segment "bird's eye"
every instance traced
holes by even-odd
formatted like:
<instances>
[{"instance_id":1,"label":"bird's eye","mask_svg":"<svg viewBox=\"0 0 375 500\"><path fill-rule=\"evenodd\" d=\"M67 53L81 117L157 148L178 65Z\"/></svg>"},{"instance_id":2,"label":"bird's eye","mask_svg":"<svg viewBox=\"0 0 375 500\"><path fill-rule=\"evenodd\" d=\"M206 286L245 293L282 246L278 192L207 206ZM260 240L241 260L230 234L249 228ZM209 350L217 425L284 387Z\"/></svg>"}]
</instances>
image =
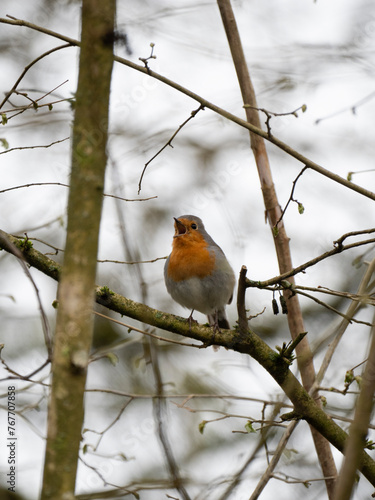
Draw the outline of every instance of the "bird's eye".
<instances>
[{"instance_id":1,"label":"bird's eye","mask_svg":"<svg viewBox=\"0 0 375 500\"><path fill-rule=\"evenodd\" d=\"M197 225L196 223L192 223L191 226L192 229L196 230L198 226Z\"/></svg>"}]
</instances>

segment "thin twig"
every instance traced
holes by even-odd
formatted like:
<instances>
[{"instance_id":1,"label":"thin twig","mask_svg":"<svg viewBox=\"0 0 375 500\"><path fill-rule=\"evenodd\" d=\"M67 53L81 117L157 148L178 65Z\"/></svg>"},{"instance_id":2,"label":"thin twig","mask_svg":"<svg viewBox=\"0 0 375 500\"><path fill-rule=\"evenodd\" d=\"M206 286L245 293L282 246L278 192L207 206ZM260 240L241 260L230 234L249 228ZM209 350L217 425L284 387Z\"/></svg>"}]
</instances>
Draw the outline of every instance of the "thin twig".
<instances>
[{"instance_id":1,"label":"thin twig","mask_svg":"<svg viewBox=\"0 0 375 500\"><path fill-rule=\"evenodd\" d=\"M62 102L70 101L72 99L61 99L47 103L43 104L39 104L39 102L46 97L54 92L63 85L68 82L68 79L51 90L45 93L37 99L33 100L25 93L15 92L19 95L21 95L26 98L32 102L27 106L22 106L14 108L9 110L4 110L1 115L4 116L8 113L14 112L15 111L19 111L12 115L7 117L7 121L8 120L17 116L21 114L30 109L37 110L40 108L48 106L51 110L53 105Z\"/></svg>"},{"instance_id":2,"label":"thin twig","mask_svg":"<svg viewBox=\"0 0 375 500\"><path fill-rule=\"evenodd\" d=\"M98 316L125 327L128 328L128 333L135 331L147 336L151 337L157 340L184 346L189 347L201 348L201 346L196 344L190 344L159 336L154 334L125 323L103 314L96 311L93 311L94 314ZM110 351L111 347L109 346L106 350ZM94 353L91 355L93 356L96 354Z\"/></svg>"},{"instance_id":3,"label":"thin twig","mask_svg":"<svg viewBox=\"0 0 375 500\"><path fill-rule=\"evenodd\" d=\"M26 111L31 109L35 110L46 107L49 107L62 102L66 102L71 101L71 98L62 98L57 100L42 104L37 104L39 100L43 99L47 95L54 91L56 89L53 89L39 98L35 100L33 100L24 94L18 93L18 95L22 95L32 102L31 104L22 106L15 106L9 109L3 110L2 113L4 115L10 113L19 112L11 116L10 118L18 115L16 114L21 114Z\"/></svg>"},{"instance_id":4,"label":"thin twig","mask_svg":"<svg viewBox=\"0 0 375 500\"><path fill-rule=\"evenodd\" d=\"M148 61L152 59L156 59L156 57L154 54L154 49L155 45L154 43L150 43L151 50L150 55L146 58L139 57L139 60L143 62L145 66L145 68L149 71L150 71L149 64L148 66Z\"/></svg>"},{"instance_id":5,"label":"thin twig","mask_svg":"<svg viewBox=\"0 0 375 500\"><path fill-rule=\"evenodd\" d=\"M320 368L317 374L313 387L311 388L311 392L313 395L321 383L328 368L337 347L349 324L360 305L358 301L353 301L348 308L345 314L345 319L343 319L337 329L334 340L330 343ZM365 293L375 269L375 259L373 259L366 271L362 279L358 289L357 295L361 295Z\"/></svg>"},{"instance_id":6,"label":"thin twig","mask_svg":"<svg viewBox=\"0 0 375 500\"><path fill-rule=\"evenodd\" d=\"M167 259L167 256L163 256L165 257L158 257L150 260L136 261L120 261L107 259L103 260L98 260L99 263L107 263L124 264L131 265L138 264L153 263L158 261Z\"/></svg>"},{"instance_id":7,"label":"thin twig","mask_svg":"<svg viewBox=\"0 0 375 500\"><path fill-rule=\"evenodd\" d=\"M298 175L295 179L292 184L293 185L289 199L284 208L282 211L280 218L279 218L274 226L274 228L276 228L283 218L288 207L291 201L297 203L299 207L301 206L300 202L293 197L296 184L299 179L303 174L309 167L305 166Z\"/></svg>"},{"instance_id":8,"label":"thin twig","mask_svg":"<svg viewBox=\"0 0 375 500\"><path fill-rule=\"evenodd\" d=\"M361 230L348 232L343 235L339 238L333 242L334 246L340 249L344 248L343 244L346 239L350 237L357 236L365 234L371 234L375 232L375 228L369 228L371 229L367 229Z\"/></svg>"},{"instance_id":9,"label":"thin twig","mask_svg":"<svg viewBox=\"0 0 375 500\"><path fill-rule=\"evenodd\" d=\"M134 491L130 490L127 488L108 482L103 475L99 470L99 469L89 464L80 456L79 455L79 460L88 468L95 472L99 478L100 478L103 483L104 486L111 486L115 488L116 488L116 490L120 492L120 491L127 494L134 494Z\"/></svg>"},{"instance_id":10,"label":"thin twig","mask_svg":"<svg viewBox=\"0 0 375 500\"><path fill-rule=\"evenodd\" d=\"M259 108L248 104L244 104L243 108L249 108L262 112L266 115L266 119L265 124L267 128L268 135L271 137L272 133L271 132L271 124L270 124L272 117L294 116L294 117L298 118L298 111L302 110L303 114L305 112L307 108L305 104L302 105L294 110L290 112L278 113L267 110L264 108Z\"/></svg>"},{"instance_id":11,"label":"thin twig","mask_svg":"<svg viewBox=\"0 0 375 500\"><path fill-rule=\"evenodd\" d=\"M217 399L255 402L255 403L271 405L278 405L282 408L287 408L292 409L293 405L274 400L264 400L264 399L238 395L228 394L207 394L203 393L195 394L197 393L185 394L167 394L165 393L159 397L167 399L179 399L183 398L183 402L179 406L183 407L187 402L193 399ZM87 392L98 392L105 393L122 397L128 397L134 399L152 399L156 394L142 394L130 393L113 389L97 388L92 389L86 389Z\"/></svg>"},{"instance_id":12,"label":"thin twig","mask_svg":"<svg viewBox=\"0 0 375 500\"><path fill-rule=\"evenodd\" d=\"M155 343L151 339L149 344L150 348L151 364L155 382L157 397L153 398L153 408L155 420L157 424L157 433L164 455L166 464L168 468L170 476L173 481L174 486L184 500L190 500L190 497L186 489L173 451L170 442L168 435L168 429L165 412L166 408L166 399L158 396L163 396L164 390L164 386L162 378L158 356Z\"/></svg>"},{"instance_id":13,"label":"thin twig","mask_svg":"<svg viewBox=\"0 0 375 500\"><path fill-rule=\"evenodd\" d=\"M210 109L216 113L276 145L279 148L305 165L326 177L370 199L375 200L375 193L368 190L345 179L314 162L292 148L287 144L273 136L269 137L268 133L246 121L219 107L179 84L159 74L129 60L116 56L115 55L114 60L133 69L156 79L160 81L200 103L205 108ZM10 19L0 18L0 23L8 24L18 26L25 26L29 28L64 41L75 46L81 46L79 41L26 21L8 16Z\"/></svg>"},{"instance_id":14,"label":"thin twig","mask_svg":"<svg viewBox=\"0 0 375 500\"><path fill-rule=\"evenodd\" d=\"M352 317L348 317L345 313L343 313L337 309L323 301L320 300L312 295L305 292L303 292L299 290L297 293L306 297L312 300L323 307L331 311L340 316L346 320L350 323L355 322L353 323L362 324L366 326L372 326L372 324L368 322L356 319Z\"/></svg>"},{"instance_id":15,"label":"thin twig","mask_svg":"<svg viewBox=\"0 0 375 500\"><path fill-rule=\"evenodd\" d=\"M103 437L105 433L115 425L120 419L122 415L126 409L133 400L133 398L130 398L121 408L117 415L107 427L101 431L97 431L90 429L86 429L86 432L91 432L96 434L100 436L96 445L93 449L93 451L97 451L98 448Z\"/></svg>"},{"instance_id":16,"label":"thin twig","mask_svg":"<svg viewBox=\"0 0 375 500\"><path fill-rule=\"evenodd\" d=\"M273 472L280 459L282 454L289 439L291 435L297 426L300 420L294 420L289 423L286 429L283 434L282 438L280 439L272 458L266 470L263 474L254 490L249 499L250 500L257 500L267 484L273 475Z\"/></svg>"},{"instance_id":17,"label":"thin twig","mask_svg":"<svg viewBox=\"0 0 375 500\"><path fill-rule=\"evenodd\" d=\"M247 279L246 284L247 287L265 288L280 283L292 276L294 276L304 271L308 268L326 259L327 258L347 250L368 244L375 243L375 238L370 239L357 242L351 244L343 245L342 241L350 236L354 236L362 234L370 234L375 232L375 228L359 231L354 231L351 233L347 233L334 242L335 247L334 248L295 268L290 271L270 279L263 281L255 281ZM282 286L288 287L288 281Z\"/></svg>"},{"instance_id":18,"label":"thin twig","mask_svg":"<svg viewBox=\"0 0 375 500\"><path fill-rule=\"evenodd\" d=\"M70 185L58 182L40 182L38 183L31 183L23 185L16 186L0 190L0 194L10 191L22 188L25 188L37 186L53 185L60 186L70 188ZM120 200L129 202L140 201L148 201L157 198L157 196L150 197L146 198L133 199L123 198L115 195L103 193L103 196L108 197L114 198ZM48 146L34 146L37 147L50 147ZM61 141L55 141L58 142L63 142ZM18 147L14 149L19 149ZM26 147L22 149L27 149Z\"/></svg>"},{"instance_id":19,"label":"thin twig","mask_svg":"<svg viewBox=\"0 0 375 500\"><path fill-rule=\"evenodd\" d=\"M60 99L56 101L52 101L48 103L37 105L37 107L36 107L32 105L16 107L8 110L4 110L2 113L2 117L9 113L15 113L10 116L7 116L7 121L17 116L22 114L27 111L32 109L32 110L36 111L42 108L48 107L50 112L51 110L51 106L52 106L59 103L70 101L72 99Z\"/></svg>"},{"instance_id":20,"label":"thin twig","mask_svg":"<svg viewBox=\"0 0 375 500\"><path fill-rule=\"evenodd\" d=\"M302 290L320 293L339 297L368 304L375 305L375 300L374 293L368 294L358 295L357 293L343 292L331 289L320 285L317 287L311 287L299 285L295 285L293 290Z\"/></svg>"},{"instance_id":21,"label":"thin twig","mask_svg":"<svg viewBox=\"0 0 375 500\"><path fill-rule=\"evenodd\" d=\"M165 143L163 147L159 149L159 150L150 160L146 162L142 171L138 186L138 194L140 193L141 189L142 181L146 170L149 165L157 156L161 154L163 150L167 148L168 146L173 147L172 145L172 141L185 125L191 120L195 117L200 110L204 109L204 105L200 105L197 109L191 112L191 114L188 119L185 120L178 128L173 134L169 140Z\"/></svg>"},{"instance_id":22,"label":"thin twig","mask_svg":"<svg viewBox=\"0 0 375 500\"><path fill-rule=\"evenodd\" d=\"M125 198L118 196L110 194L103 194L103 196L110 197L115 199L129 202L142 201L147 201L155 199L159 198L157 197L159 196L154 196L143 198L131 199Z\"/></svg>"},{"instance_id":23,"label":"thin twig","mask_svg":"<svg viewBox=\"0 0 375 500\"><path fill-rule=\"evenodd\" d=\"M0 357L0 360L3 365L8 372L12 374L11 376L6 377L2 379L0 379L0 383L1 381L10 380L18 380L29 381L35 384L39 384L48 386L50 384L44 384L43 382L31 380L31 378L42 370L51 362L50 359L46 359L46 361L40 366L27 375L23 375L10 368L8 364L5 361L5 360Z\"/></svg>"},{"instance_id":24,"label":"thin twig","mask_svg":"<svg viewBox=\"0 0 375 500\"><path fill-rule=\"evenodd\" d=\"M19 150L26 150L42 148L48 148L56 144L64 142L70 139L67 136L65 139L53 141L52 143L45 145L26 146L16 147L10 148L0 152L0 155L14 151ZM4 190L0 192L4 192L7 190Z\"/></svg>"},{"instance_id":25,"label":"thin twig","mask_svg":"<svg viewBox=\"0 0 375 500\"><path fill-rule=\"evenodd\" d=\"M0 110L9 98L15 91L21 81L29 69L35 64L45 57L59 50L72 46L72 44L68 43L57 47L55 47L42 54L35 59L25 67L23 71L15 83L10 91L6 93L5 97L1 103L0 104Z\"/></svg>"},{"instance_id":26,"label":"thin twig","mask_svg":"<svg viewBox=\"0 0 375 500\"><path fill-rule=\"evenodd\" d=\"M324 120L326 120L332 118L348 111L351 111L353 115L354 114L356 113L356 109L360 106L364 104L375 97L375 92L373 91L368 95L358 101L354 104L341 110L335 112L322 118L317 119L314 124L318 124Z\"/></svg>"},{"instance_id":27,"label":"thin twig","mask_svg":"<svg viewBox=\"0 0 375 500\"><path fill-rule=\"evenodd\" d=\"M226 489L223 494L219 498L219 500L226 500L237 486L239 483L241 478L246 470L256 457L261 448L263 447L266 442L272 435L275 432L272 426L267 428L268 429L264 429L262 433L260 434L258 442L254 449L251 453L248 458L237 472L229 483ZM277 405L273 408L272 414L271 421L273 421L279 411L281 406Z\"/></svg>"},{"instance_id":28,"label":"thin twig","mask_svg":"<svg viewBox=\"0 0 375 500\"><path fill-rule=\"evenodd\" d=\"M173 404L179 408L187 411L194 414L203 412L206 414L210 413L222 415L219 418L207 421L205 422L210 423L219 420L232 418L249 420L253 423L257 423L261 424L264 423L270 426L286 427L284 423L277 422L274 420L269 420L265 418L259 419L252 418L245 414L245 415L229 413L225 411L213 409L205 408L197 408L199 409L192 408L186 405L186 399L180 404L176 402L172 401L172 405ZM268 402L264 402L263 405L268 407Z\"/></svg>"},{"instance_id":29,"label":"thin twig","mask_svg":"<svg viewBox=\"0 0 375 500\"><path fill-rule=\"evenodd\" d=\"M31 241L35 241L47 246L48 247L54 250L54 252L49 252L43 254L45 255L56 255L60 252L64 253L64 249L60 248L57 247L39 238L33 237L28 237L27 233L26 232L24 233L27 239ZM14 236L21 239L22 238L21 236L13 235ZM40 228L34 228L31 230L35 230ZM40 226L45 228L45 225ZM56 222L57 219L54 221L52 222Z\"/></svg>"},{"instance_id":30,"label":"thin twig","mask_svg":"<svg viewBox=\"0 0 375 500\"><path fill-rule=\"evenodd\" d=\"M48 354L48 359L46 365L52 358L52 339L48 319L43 306L38 288L28 268L26 259L22 252L18 249L14 243L10 241L6 234L2 231L0 231L0 244L2 248L3 248L15 256L23 269L26 275L29 279L34 289L38 304L40 312L41 318L44 337L45 342ZM35 373L37 372L33 372L32 375Z\"/></svg>"},{"instance_id":31,"label":"thin twig","mask_svg":"<svg viewBox=\"0 0 375 500\"><path fill-rule=\"evenodd\" d=\"M282 354L284 357L288 359L292 354L298 344L300 343L307 333L308 332L300 332L302 333L298 334L296 338L292 341L290 343Z\"/></svg>"},{"instance_id":32,"label":"thin twig","mask_svg":"<svg viewBox=\"0 0 375 500\"><path fill-rule=\"evenodd\" d=\"M349 171L347 175L347 179L350 181L351 181L354 175L365 173L374 172L375 170L375 169L372 168L372 169L359 170L355 171Z\"/></svg>"},{"instance_id":33,"label":"thin twig","mask_svg":"<svg viewBox=\"0 0 375 500\"><path fill-rule=\"evenodd\" d=\"M280 472L277 474L272 474L272 476L271 477L277 480L284 482L288 484L303 484L306 488L309 487L311 482L317 482L336 479L337 477L338 476L333 476L317 478L307 479L301 479L295 478L286 474Z\"/></svg>"}]
</instances>

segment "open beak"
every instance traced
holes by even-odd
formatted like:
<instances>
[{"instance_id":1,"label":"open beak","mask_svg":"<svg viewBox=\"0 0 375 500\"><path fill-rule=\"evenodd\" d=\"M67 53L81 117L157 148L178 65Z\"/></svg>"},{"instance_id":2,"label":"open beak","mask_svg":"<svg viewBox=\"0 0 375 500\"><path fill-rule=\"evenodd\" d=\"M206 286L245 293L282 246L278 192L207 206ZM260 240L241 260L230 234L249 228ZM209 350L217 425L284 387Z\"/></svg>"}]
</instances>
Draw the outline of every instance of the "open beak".
<instances>
[{"instance_id":1,"label":"open beak","mask_svg":"<svg viewBox=\"0 0 375 500\"><path fill-rule=\"evenodd\" d=\"M175 233L174 237L180 236L181 235L186 234L187 230L186 226L179 220L178 219L174 217L175 223Z\"/></svg>"}]
</instances>

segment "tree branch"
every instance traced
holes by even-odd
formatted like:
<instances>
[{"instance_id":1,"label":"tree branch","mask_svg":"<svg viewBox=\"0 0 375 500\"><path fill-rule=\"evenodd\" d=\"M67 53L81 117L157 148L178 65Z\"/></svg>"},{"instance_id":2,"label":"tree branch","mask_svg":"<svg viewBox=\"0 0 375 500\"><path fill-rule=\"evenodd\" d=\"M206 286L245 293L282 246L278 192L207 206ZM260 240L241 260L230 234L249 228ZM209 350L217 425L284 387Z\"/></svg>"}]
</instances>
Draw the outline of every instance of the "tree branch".
<instances>
[{"instance_id":1,"label":"tree branch","mask_svg":"<svg viewBox=\"0 0 375 500\"><path fill-rule=\"evenodd\" d=\"M357 301L352 301L345 314L345 319L343 319L337 327L334 339L330 343L326 352L312 389L312 393L316 390L321 383L324 377L335 351L351 320L361 305L361 302ZM370 263L364 275L358 288L357 294L359 297L364 295L369 292L368 288L371 279L375 270L375 258Z\"/></svg>"},{"instance_id":2,"label":"tree branch","mask_svg":"<svg viewBox=\"0 0 375 500\"><path fill-rule=\"evenodd\" d=\"M284 432L282 437L279 442L274 452L271 460L266 470L263 474L256 487L250 496L249 500L257 500L261 494L270 479L272 478L273 472L278 463L290 437L293 432L297 426L299 422L298 420L293 420L295 421L290 422L287 428Z\"/></svg>"},{"instance_id":3,"label":"tree branch","mask_svg":"<svg viewBox=\"0 0 375 500\"><path fill-rule=\"evenodd\" d=\"M356 403L355 415L349 431L349 435L345 447L345 458L337 482L334 499L337 500L350 500L352 492L356 479L356 472L361 459L360 455L366 443L366 437L373 408L373 399L375 391L375 326L371 330L372 338L369 356L367 361L362 380L362 387Z\"/></svg>"},{"instance_id":4,"label":"tree branch","mask_svg":"<svg viewBox=\"0 0 375 500\"><path fill-rule=\"evenodd\" d=\"M289 364L275 351L243 323L240 331L223 330L215 334L215 344L253 357L274 379L281 387L292 403L297 414L304 419L328 440L334 446L343 453L347 436L347 434L318 406L313 398L309 395L289 369ZM120 314L162 329L190 338L200 341L204 345L209 344L212 339L212 328L194 324L190 327L187 320L133 301L114 292L105 287L96 286L96 302ZM61 266L45 255L32 248L27 249L22 246L22 241L0 230L0 235L4 234L20 249L29 265L38 269L55 280L59 279ZM375 487L375 463L366 452L362 451L359 469ZM242 273L242 279L246 278L246 267ZM240 308L244 309L244 303Z\"/></svg>"},{"instance_id":5,"label":"tree branch","mask_svg":"<svg viewBox=\"0 0 375 500\"><path fill-rule=\"evenodd\" d=\"M163 150L169 146L172 147L172 142L177 135L186 124L196 116L198 112L205 108L201 105L197 109L192 111L190 115L177 129L172 135L168 141L155 153L151 159L146 162L142 171L139 182L138 187L138 194L139 196L141 190L143 177L148 166L156 157L162 153Z\"/></svg>"},{"instance_id":6,"label":"tree branch","mask_svg":"<svg viewBox=\"0 0 375 500\"><path fill-rule=\"evenodd\" d=\"M70 185L58 182L36 182L22 185L18 185L13 187L7 188L0 190L0 194L10 191L25 188L37 186L60 186L70 188ZM103 193L103 196L112 198L128 202L141 201L148 201L157 198L157 196L148 197L146 198L142 198L130 199L117 196L116 195ZM52 144L46 146L35 146L29 148L42 147L48 147L52 145ZM26 148L13 148L16 149L28 149ZM58 142L63 142L61 141L55 141Z\"/></svg>"},{"instance_id":7,"label":"tree branch","mask_svg":"<svg viewBox=\"0 0 375 500\"><path fill-rule=\"evenodd\" d=\"M133 69L156 79L199 102L203 107L211 110L223 117L256 134L277 146L277 147L296 159L306 166L326 177L370 199L375 200L375 193L355 184L328 170L304 156L287 144L264 131L259 127L255 126L250 123L223 109L177 83L161 75L150 69L123 58L115 56L114 60ZM23 20L12 18L0 18L0 23L8 24L16 26L23 26L62 40L74 46L80 46L80 42L76 40L53 31Z\"/></svg>"},{"instance_id":8,"label":"tree branch","mask_svg":"<svg viewBox=\"0 0 375 500\"><path fill-rule=\"evenodd\" d=\"M13 86L11 90L7 92L3 100L0 104L0 109L2 108L4 104L8 101L9 98L16 89L19 84L29 69L35 64L45 57L57 51L71 46L72 45L68 43L51 49L44 53L39 56L25 67L23 71Z\"/></svg>"},{"instance_id":9,"label":"tree branch","mask_svg":"<svg viewBox=\"0 0 375 500\"><path fill-rule=\"evenodd\" d=\"M284 273L293 270L292 260L288 236L282 219L282 215L274 184L265 142L260 135L250 132L250 141L258 171L267 219L271 228L280 272ZM244 53L238 28L230 0L217 0L222 20L228 41L244 104L248 122L260 129L260 120L255 91L253 87ZM326 486L329 499L333 497L334 480L328 478L335 477L337 473L335 464L329 444L319 433L316 428L312 427L311 431L316 451L323 473L326 478ZM315 381L315 372L312 357L312 353L306 336L296 345L297 361L304 387L309 390ZM298 296L284 289L284 296L288 301L288 312L287 319L292 340L296 339L300 333L305 331L301 308L299 302ZM267 139L272 140L272 136L267 132ZM291 276L290 282L294 286L294 280ZM273 231L277 225L277 234ZM304 171L309 165L305 163ZM321 404L319 399L316 404Z\"/></svg>"},{"instance_id":10,"label":"tree branch","mask_svg":"<svg viewBox=\"0 0 375 500\"><path fill-rule=\"evenodd\" d=\"M41 148L49 148L52 146L66 141L69 140L69 137L63 139L54 141L51 143L45 145L25 146L14 147L0 152L0 155L12 152L16 150L27 150ZM2 191L3 192L7 190Z\"/></svg>"},{"instance_id":11,"label":"tree branch","mask_svg":"<svg viewBox=\"0 0 375 500\"><path fill-rule=\"evenodd\" d=\"M283 283L283 281L304 271L308 268L318 263L327 258L340 253L346 250L373 243L375 243L375 238L373 238L345 245L343 245L343 241L350 236L353 236L363 234L370 234L375 232L374 228L347 233L334 242L334 248L316 257L305 263L275 277L264 281L255 281L247 279L246 283L248 287L265 288L277 284L281 284L287 288L293 288L290 282Z\"/></svg>"}]
</instances>

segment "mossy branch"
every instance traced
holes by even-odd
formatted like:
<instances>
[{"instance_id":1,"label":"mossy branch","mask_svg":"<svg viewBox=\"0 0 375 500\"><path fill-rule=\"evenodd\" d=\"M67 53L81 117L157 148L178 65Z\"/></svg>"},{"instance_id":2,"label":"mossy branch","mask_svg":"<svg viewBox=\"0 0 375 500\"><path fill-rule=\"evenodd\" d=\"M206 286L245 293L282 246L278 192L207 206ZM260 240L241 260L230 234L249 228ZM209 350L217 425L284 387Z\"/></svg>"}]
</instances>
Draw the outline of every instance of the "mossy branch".
<instances>
[{"instance_id":1,"label":"mossy branch","mask_svg":"<svg viewBox=\"0 0 375 500\"><path fill-rule=\"evenodd\" d=\"M241 321L240 328L233 330L224 330L215 334L215 344L220 345L228 349L249 355L261 364L281 387L294 406L294 413L305 420L319 432L334 446L343 453L347 438L347 434L321 409L307 392L289 369L289 364L279 353L272 349L254 332L247 327L244 321ZM201 325L192 325L190 329L186 320L177 316L161 311L131 300L111 290L107 287L96 286L96 302L118 313L158 328L200 341L205 345L210 345L212 338L212 329ZM61 266L51 259L35 249L29 247L25 248L20 239L0 231L0 235L4 235L20 249L29 265L38 269L55 280L59 279ZM362 450L360 469L369 482L375 486L375 462L366 452ZM242 269L239 289L245 291L246 268ZM244 293L240 301L244 299ZM9 251L8 247L3 249Z\"/></svg>"}]
</instances>

